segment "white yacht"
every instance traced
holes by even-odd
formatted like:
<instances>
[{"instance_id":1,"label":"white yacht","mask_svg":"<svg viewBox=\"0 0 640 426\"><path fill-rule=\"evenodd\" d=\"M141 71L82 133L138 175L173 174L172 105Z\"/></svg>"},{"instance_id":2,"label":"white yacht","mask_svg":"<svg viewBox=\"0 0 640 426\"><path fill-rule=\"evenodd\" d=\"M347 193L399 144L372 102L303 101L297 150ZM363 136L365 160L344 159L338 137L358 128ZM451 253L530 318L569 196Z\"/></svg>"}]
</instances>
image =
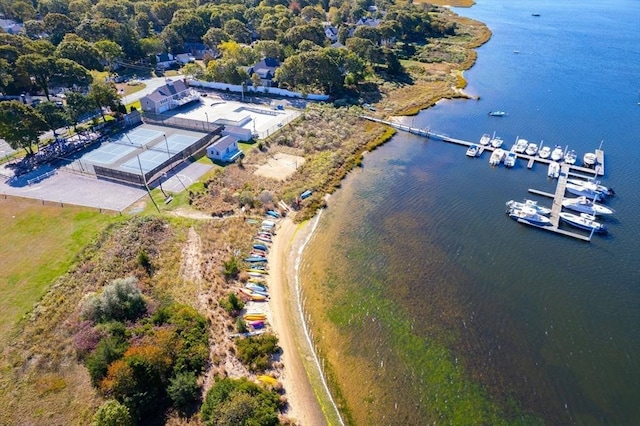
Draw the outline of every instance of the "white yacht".
<instances>
[{"instance_id":1,"label":"white yacht","mask_svg":"<svg viewBox=\"0 0 640 426\"><path fill-rule=\"evenodd\" d=\"M491 139L490 144L495 148L499 148L502 146L503 142L503 140L498 136L493 135L495 136Z\"/></svg>"},{"instance_id":2,"label":"white yacht","mask_svg":"<svg viewBox=\"0 0 640 426\"><path fill-rule=\"evenodd\" d=\"M504 158L504 161L505 167L509 168L513 167L516 163L517 158L517 154L513 151L509 151Z\"/></svg>"},{"instance_id":3,"label":"white yacht","mask_svg":"<svg viewBox=\"0 0 640 426\"><path fill-rule=\"evenodd\" d=\"M534 143L529 143L525 151L526 154L532 156L533 156L537 153L538 149L538 145Z\"/></svg>"},{"instance_id":4,"label":"white yacht","mask_svg":"<svg viewBox=\"0 0 640 426\"><path fill-rule=\"evenodd\" d=\"M494 150L491 156L489 161L490 165L495 166L499 165L502 161L505 155L505 151L500 148L496 148L498 149Z\"/></svg>"},{"instance_id":5,"label":"white yacht","mask_svg":"<svg viewBox=\"0 0 640 426\"><path fill-rule=\"evenodd\" d=\"M550 219L547 217L538 213L534 208L525 207L521 209L512 208L509 212L509 216L515 220L519 220L538 226L548 226L552 224Z\"/></svg>"},{"instance_id":6,"label":"white yacht","mask_svg":"<svg viewBox=\"0 0 640 426\"><path fill-rule=\"evenodd\" d=\"M491 136L488 134L486 133L481 136L479 143L484 146L489 145L491 140Z\"/></svg>"},{"instance_id":7,"label":"white yacht","mask_svg":"<svg viewBox=\"0 0 640 426\"><path fill-rule=\"evenodd\" d=\"M527 208L533 209L539 214L544 215L548 215L552 212L550 208L538 205L536 200L525 199L524 202L520 202L513 200L506 202L507 209L517 209L521 210Z\"/></svg>"},{"instance_id":8,"label":"white yacht","mask_svg":"<svg viewBox=\"0 0 640 426\"><path fill-rule=\"evenodd\" d=\"M584 213L577 215L570 213L565 212L561 212L559 215L562 220L573 226L590 231L593 231L599 233L606 233L607 230L605 225L595 221L595 217Z\"/></svg>"},{"instance_id":9,"label":"white yacht","mask_svg":"<svg viewBox=\"0 0 640 426\"><path fill-rule=\"evenodd\" d=\"M558 161L562 159L564 155L564 151L561 145L556 145L552 152L550 156L553 161Z\"/></svg>"},{"instance_id":10,"label":"white yacht","mask_svg":"<svg viewBox=\"0 0 640 426\"><path fill-rule=\"evenodd\" d=\"M473 144L469 146L466 152L466 155L469 157L476 157L480 148L477 144Z\"/></svg>"},{"instance_id":11,"label":"white yacht","mask_svg":"<svg viewBox=\"0 0 640 426\"><path fill-rule=\"evenodd\" d=\"M539 151L538 154L540 158L545 159L549 158L551 154L551 148L547 146L543 146Z\"/></svg>"},{"instance_id":12,"label":"white yacht","mask_svg":"<svg viewBox=\"0 0 640 426\"><path fill-rule=\"evenodd\" d=\"M553 162L549 163L548 170L548 177L554 179L555 179L559 177L560 169L560 164L555 161L551 161Z\"/></svg>"},{"instance_id":13,"label":"white yacht","mask_svg":"<svg viewBox=\"0 0 640 426\"><path fill-rule=\"evenodd\" d=\"M528 145L529 144L527 140L525 139L519 138L514 146L513 151L517 152L518 153L524 153Z\"/></svg>"},{"instance_id":14,"label":"white yacht","mask_svg":"<svg viewBox=\"0 0 640 426\"><path fill-rule=\"evenodd\" d=\"M571 150L567 152L564 157L564 162L571 165L575 164L577 157L577 156L574 150Z\"/></svg>"},{"instance_id":15,"label":"white yacht","mask_svg":"<svg viewBox=\"0 0 640 426\"><path fill-rule=\"evenodd\" d=\"M562 206L568 209L570 209L581 213L585 213L593 216L600 215L610 215L614 213L614 210L606 206L596 203L590 199L584 196L580 196L582 197L564 199L562 202Z\"/></svg>"},{"instance_id":16,"label":"white yacht","mask_svg":"<svg viewBox=\"0 0 640 426\"><path fill-rule=\"evenodd\" d=\"M594 167L595 164L597 160L596 154L591 152L589 152L584 154L583 159L583 165L586 167Z\"/></svg>"}]
</instances>

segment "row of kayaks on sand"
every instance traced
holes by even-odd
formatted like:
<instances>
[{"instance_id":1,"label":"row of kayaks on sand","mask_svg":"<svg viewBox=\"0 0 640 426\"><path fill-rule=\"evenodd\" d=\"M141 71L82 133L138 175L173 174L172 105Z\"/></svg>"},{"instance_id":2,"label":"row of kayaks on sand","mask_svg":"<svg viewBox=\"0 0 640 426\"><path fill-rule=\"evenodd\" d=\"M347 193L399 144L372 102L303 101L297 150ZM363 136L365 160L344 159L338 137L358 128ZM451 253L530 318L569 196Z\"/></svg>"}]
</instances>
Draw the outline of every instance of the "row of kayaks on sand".
<instances>
[{"instance_id":1,"label":"row of kayaks on sand","mask_svg":"<svg viewBox=\"0 0 640 426\"><path fill-rule=\"evenodd\" d=\"M562 208L567 210L558 212L559 219L571 226L597 233L607 233L606 225L596 220L596 216L610 216L616 213L613 209L605 205L596 202L614 194L613 190L593 181L584 181L577 179L572 179L567 184L567 191L574 193L578 192L578 197L564 198L562 202ZM532 225L544 227L554 225L549 217L553 209L540 205L534 200L526 199L522 202L511 200L506 203L508 215L512 218ZM569 184L575 185L575 192L569 190ZM588 196L580 194L590 194Z\"/></svg>"}]
</instances>

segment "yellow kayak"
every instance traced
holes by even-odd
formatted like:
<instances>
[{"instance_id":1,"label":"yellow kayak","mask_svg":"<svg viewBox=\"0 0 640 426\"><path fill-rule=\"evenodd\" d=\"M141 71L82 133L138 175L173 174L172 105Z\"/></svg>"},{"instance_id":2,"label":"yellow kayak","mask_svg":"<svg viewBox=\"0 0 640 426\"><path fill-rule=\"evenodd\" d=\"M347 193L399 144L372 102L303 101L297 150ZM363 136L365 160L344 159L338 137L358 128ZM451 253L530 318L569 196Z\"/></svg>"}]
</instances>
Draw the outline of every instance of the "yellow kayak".
<instances>
[{"instance_id":1,"label":"yellow kayak","mask_svg":"<svg viewBox=\"0 0 640 426\"><path fill-rule=\"evenodd\" d=\"M260 269L248 269L248 272L259 273L259 274L268 275L268 271Z\"/></svg>"},{"instance_id":2,"label":"yellow kayak","mask_svg":"<svg viewBox=\"0 0 640 426\"><path fill-rule=\"evenodd\" d=\"M278 380L270 376L265 375L261 375L257 377L257 380L262 383L273 386L277 384L278 384Z\"/></svg>"},{"instance_id":3,"label":"yellow kayak","mask_svg":"<svg viewBox=\"0 0 640 426\"><path fill-rule=\"evenodd\" d=\"M268 298L266 296L259 294L253 293L248 297L250 297L252 301L264 301Z\"/></svg>"},{"instance_id":4,"label":"yellow kayak","mask_svg":"<svg viewBox=\"0 0 640 426\"><path fill-rule=\"evenodd\" d=\"M246 320L252 321L259 320L265 320L266 318L266 314L260 313L250 313L246 314L242 317Z\"/></svg>"}]
</instances>

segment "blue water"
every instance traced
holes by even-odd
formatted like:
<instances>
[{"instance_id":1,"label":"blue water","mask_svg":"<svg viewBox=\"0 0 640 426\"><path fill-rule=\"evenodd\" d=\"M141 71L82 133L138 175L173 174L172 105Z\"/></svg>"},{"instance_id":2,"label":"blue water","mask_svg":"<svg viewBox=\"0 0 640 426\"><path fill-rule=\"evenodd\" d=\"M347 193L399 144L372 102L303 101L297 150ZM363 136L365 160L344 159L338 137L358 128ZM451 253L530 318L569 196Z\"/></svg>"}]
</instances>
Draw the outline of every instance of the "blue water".
<instances>
[{"instance_id":1,"label":"blue water","mask_svg":"<svg viewBox=\"0 0 640 426\"><path fill-rule=\"evenodd\" d=\"M465 75L469 84L466 90L481 99L444 101L404 122L463 139L477 141L482 134L496 132L509 148L518 136L547 145L567 145L581 155L603 144L606 172L602 182L616 189L617 195L608 202L617 215L605 221L611 233L587 243L517 224L504 214L504 201L528 197L528 187L554 192L555 184L546 178L546 168L539 165L528 171L524 162L511 169L489 167L487 152L482 159L466 159L463 147L403 134L364 158L363 169L349 176L330 202L319 231L341 236L340 242L323 248L352 259L349 282L358 281L352 270L371 271L387 288L387 297L404 306L410 315L428 317L431 306L453 313L441 322L458 336L454 349L468 362L468 374L487 388L493 397L515 398L526 412L537 414L549 424L640 424L640 172L640 1L632 0L565 2L551 1L480 0L472 9L456 9L457 13L486 23L494 34L490 41L478 49L478 61ZM490 110L505 110L509 115L501 118L487 116ZM373 356L384 356L381 343Z\"/></svg>"}]
</instances>

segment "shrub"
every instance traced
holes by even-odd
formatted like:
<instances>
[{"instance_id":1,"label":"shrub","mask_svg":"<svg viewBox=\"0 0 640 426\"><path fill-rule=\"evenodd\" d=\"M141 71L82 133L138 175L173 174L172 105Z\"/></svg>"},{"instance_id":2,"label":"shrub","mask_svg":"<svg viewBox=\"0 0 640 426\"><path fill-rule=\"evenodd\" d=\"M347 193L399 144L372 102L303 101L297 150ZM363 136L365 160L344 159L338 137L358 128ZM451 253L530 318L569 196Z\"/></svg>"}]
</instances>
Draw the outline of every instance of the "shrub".
<instances>
[{"instance_id":1,"label":"shrub","mask_svg":"<svg viewBox=\"0 0 640 426\"><path fill-rule=\"evenodd\" d=\"M242 317L238 317L236 321L236 328L239 334L240 333L246 333L248 330L247 325L245 321Z\"/></svg>"},{"instance_id":2,"label":"shrub","mask_svg":"<svg viewBox=\"0 0 640 426\"><path fill-rule=\"evenodd\" d=\"M111 336L101 340L93 353L86 358L85 364L88 370L92 383L96 387L107 374L108 368L111 363L121 358L127 348L127 343L118 337Z\"/></svg>"},{"instance_id":3,"label":"shrub","mask_svg":"<svg viewBox=\"0 0 640 426\"><path fill-rule=\"evenodd\" d=\"M277 344L278 338L273 335L267 334L265 335L236 340L236 346L238 359L246 365L252 371L263 371L271 367L271 356L279 350Z\"/></svg>"},{"instance_id":4,"label":"shrub","mask_svg":"<svg viewBox=\"0 0 640 426\"><path fill-rule=\"evenodd\" d=\"M186 372L182 373L178 373L175 377L171 379L168 387L167 388L167 392L173 403L174 407L184 413L192 404L196 402L200 393L200 388L197 383L197 379L194 373L190 372Z\"/></svg>"},{"instance_id":5,"label":"shrub","mask_svg":"<svg viewBox=\"0 0 640 426\"><path fill-rule=\"evenodd\" d=\"M93 418L92 426L132 426L133 422L128 408L124 405L115 400L108 400L99 407Z\"/></svg>"},{"instance_id":6,"label":"shrub","mask_svg":"<svg viewBox=\"0 0 640 426\"><path fill-rule=\"evenodd\" d=\"M227 280L230 279L236 278L240 270L239 260L235 256L224 262L223 263L222 273Z\"/></svg>"},{"instance_id":7,"label":"shrub","mask_svg":"<svg viewBox=\"0 0 640 426\"><path fill-rule=\"evenodd\" d=\"M147 273L147 274L151 275L151 274L153 270L150 259L147 253L142 248L138 253L137 260L139 265L143 267Z\"/></svg>"},{"instance_id":8,"label":"shrub","mask_svg":"<svg viewBox=\"0 0 640 426\"><path fill-rule=\"evenodd\" d=\"M146 308L145 302L140 291L137 287L137 280L134 276L124 279L117 279L105 287L102 293L88 297L83 306L83 314L86 318L96 322L103 322L113 320L133 320L145 312Z\"/></svg>"},{"instance_id":9,"label":"shrub","mask_svg":"<svg viewBox=\"0 0 640 426\"><path fill-rule=\"evenodd\" d=\"M201 411L202 419L206 425L254 425L269 426L278 424L277 412L279 403L278 395L274 392L262 388L244 378L238 380L225 378L216 382L207 393Z\"/></svg>"},{"instance_id":10,"label":"shrub","mask_svg":"<svg viewBox=\"0 0 640 426\"><path fill-rule=\"evenodd\" d=\"M230 293L226 299L221 299L219 303L221 307L227 311L230 315L234 316L238 314L244 307L244 302L238 298L238 296L234 293Z\"/></svg>"}]
</instances>

